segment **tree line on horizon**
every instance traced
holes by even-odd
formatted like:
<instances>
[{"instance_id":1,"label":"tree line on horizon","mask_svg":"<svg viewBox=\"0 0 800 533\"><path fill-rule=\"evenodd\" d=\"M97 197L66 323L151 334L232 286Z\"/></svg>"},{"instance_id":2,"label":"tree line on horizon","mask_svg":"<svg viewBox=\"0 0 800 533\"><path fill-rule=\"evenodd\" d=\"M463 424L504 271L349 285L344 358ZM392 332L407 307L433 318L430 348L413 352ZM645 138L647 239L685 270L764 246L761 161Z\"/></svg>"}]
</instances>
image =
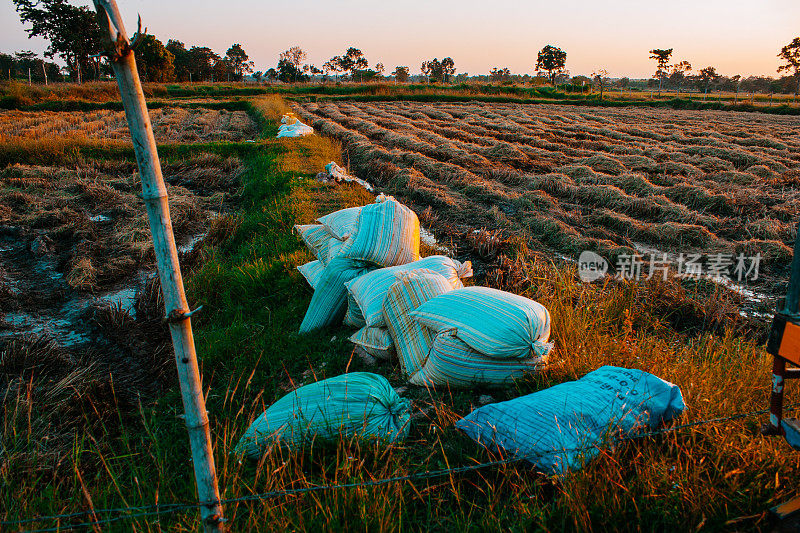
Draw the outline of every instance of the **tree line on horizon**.
<instances>
[{"instance_id":1,"label":"tree line on horizon","mask_svg":"<svg viewBox=\"0 0 800 533\"><path fill-rule=\"evenodd\" d=\"M297 45L281 53L276 66L258 72L240 43L233 43L222 56L207 46L186 46L180 41L171 38L165 44L152 34L139 35L135 52L141 76L147 82L240 81L249 75L256 81L306 82L313 79L328 80L372 81L384 78L385 66L378 61L372 69L363 51L350 46L340 55L334 56L319 67L305 63L308 54ZM93 11L84 6L73 6L66 0L12 0L29 37L43 37L50 43L42 59L29 50L12 54L0 53L0 71L10 78L29 78L32 82L97 80L111 77L112 71L105 59L95 54L101 49L100 34ZM651 49L649 58L656 62L656 69L646 86L659 92L665 89L680 91L693 87L702 93L710 90L800 94L800 37L796 37L777 53L782 62L777 71L785 76L778 78L766 76L723 76L711 65L694 72L689 61L672 61L673 48ZM451 57L435 58L420 63L419 75L413 76L408 66L398 65L389 75L400 84L414 79L430 83L446 83L470 81L509 84L548 81L552 86L568 83L573 87L599 87L602 96L603 89L612 85L609 71L600 67L589 76L571 76L566 67L567 52L548 44L538 52L535 67L536 75L514 74L506 67L495 67L486 75L456 74L455 62ZM622 89L630 88L631 79L623 77L614 80L613 85ZM52 60L57 57L65 63L64 69Z\"/></svg>"}]
</instances>

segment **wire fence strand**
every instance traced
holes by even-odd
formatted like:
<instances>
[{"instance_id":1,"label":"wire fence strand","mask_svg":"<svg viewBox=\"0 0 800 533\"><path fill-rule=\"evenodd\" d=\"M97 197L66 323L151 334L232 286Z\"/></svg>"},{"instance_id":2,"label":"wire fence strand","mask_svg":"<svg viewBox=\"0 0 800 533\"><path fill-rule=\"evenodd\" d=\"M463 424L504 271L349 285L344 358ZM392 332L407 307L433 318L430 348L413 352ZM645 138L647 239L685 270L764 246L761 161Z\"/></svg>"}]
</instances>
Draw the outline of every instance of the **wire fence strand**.
<instances>
[{"instance_id":1,"label":"wire fence strand","mask_svg":"<svg viewBox=\"0 0 800 533\"><path fill-rule=\"evenodd\" d=\"M279 497L322 491L357 488L366 488L394 483L418 481L443 477L511 464L561 453L587 451L597 449L598 445L573 448L565 448L540 454L509 457L503 459L444 469L420 472L405 475L360 482L315 486L280 490L222 499L218 502L172 503L140 506L107 508L63 514L42 516L10 521L0 521L1 526L19 526L40 522L59 520L66 520L95 515L115 515L96 520L61 525L45 528L28 530L29 533L40 533L92 527L124 520L156 515L162 515L193 510L205 505L241 503L255 501L264 501ZM620 440L624 442L657 436L695 427L755 417L770 413L769 408L726 416L707 419L665 427L657 430L635 434ZM783 407L785 412L800 409L800 402Z\"/></svg>"}]
</instances>

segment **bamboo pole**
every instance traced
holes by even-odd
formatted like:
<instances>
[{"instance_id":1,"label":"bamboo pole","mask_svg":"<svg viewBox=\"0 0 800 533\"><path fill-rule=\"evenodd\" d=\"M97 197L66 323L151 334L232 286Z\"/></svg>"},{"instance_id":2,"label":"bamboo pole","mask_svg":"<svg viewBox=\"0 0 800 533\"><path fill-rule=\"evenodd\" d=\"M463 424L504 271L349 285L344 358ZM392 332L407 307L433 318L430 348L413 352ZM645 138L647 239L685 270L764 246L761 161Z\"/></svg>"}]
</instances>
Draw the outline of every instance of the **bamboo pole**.
<instances>
[{"instance_id":1,"label":"bamboo pole","mask_svg":"<svg viewBox=\"0 0 800 533\"><path fill-rule=\"evenodd\" d=\"M222 514L207 416L190 321L191 312L186 301L169 211L166 188L163 179L152 128L135 62L133 50L138 33L132 42L128 38L115 0L93 0L107 55L114 69L132 139L143 188L143 198L150 225L169 327L174 349L185 415L185 421L188 432L204 530L209 533L224 532Z\"/></svg>"}]
</instances>

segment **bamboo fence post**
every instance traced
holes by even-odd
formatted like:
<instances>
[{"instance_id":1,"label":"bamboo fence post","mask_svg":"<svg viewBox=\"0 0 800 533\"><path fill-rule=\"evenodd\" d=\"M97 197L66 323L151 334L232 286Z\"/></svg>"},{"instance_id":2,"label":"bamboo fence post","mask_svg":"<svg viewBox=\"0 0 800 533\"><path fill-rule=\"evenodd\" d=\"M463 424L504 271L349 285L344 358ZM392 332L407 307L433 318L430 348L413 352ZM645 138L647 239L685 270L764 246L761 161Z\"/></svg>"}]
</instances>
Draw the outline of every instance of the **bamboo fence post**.
<instances>
[{"instance_id":1,"label":"bamboo fence post","mask_svg":"<svg viewBox=\"0 0 800 533\"><path fill-rule=\"evenodd\" d=\"M143 188L143 198L151 229L167 319L173 344L185 414L185 421L188 432L204 530L208 533L224 532L222 513L207 416L190 321L191 312L186 301L169 211L166 188L163 179L152 128L135 62L133 48L142 28L131 43L127 35L115 0L93 0L107 56L114 69L132 139Z\"/></svg>"}]
</instances>

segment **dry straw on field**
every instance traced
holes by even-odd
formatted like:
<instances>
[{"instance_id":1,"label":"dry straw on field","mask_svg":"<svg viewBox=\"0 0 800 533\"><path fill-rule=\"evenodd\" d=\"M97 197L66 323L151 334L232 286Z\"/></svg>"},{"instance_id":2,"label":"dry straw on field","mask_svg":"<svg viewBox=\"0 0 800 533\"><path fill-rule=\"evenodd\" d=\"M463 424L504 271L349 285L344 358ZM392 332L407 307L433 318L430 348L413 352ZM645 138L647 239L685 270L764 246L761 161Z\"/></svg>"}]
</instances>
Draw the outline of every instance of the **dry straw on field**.
<instances>
[{"instance_id":1,"label":"dry straw on field","mask_svg":"<svg viewBox=\"0 0 800 533\"><path fill-rule=\"evenodd\" d=\"M130 141L130 136L123 111L104 110L80 112L23 111L9 110L0 112L0 143L14 143L32 139L53 138L82 140L86 139L110 141ZM255 133L255 125L246 112L204 109L191 109L176 107L165 107L151 110L150 114L157 142L185 142L238 141L252 137Z\"/></svg>"},{"instance_id":2,"label":"dry straw on field","mask_svg":"<svg viewBox=\"0 0 800 533\"><path fill-rule=\"evenodd\" d=\"M490 211L494 206L504 214L508 225L523 233L533 247L574 253L584 246L610 252L641 243L671 252L737 253L744 250L774 259L787 256L796 231L792 223L800 206L796 175L800 166L800 118L748 113L704 112L638 108L611 108L583 109L546 105L459 103L339 103L298 105L296 113L317 130L341 140L355 172L424 209L435 206L439 220L463 229L494 223ZM765 272L781 273L786 265L764 263Z\"/></svg>"},{"instance_id":3,"label":"dry straw on field","mask_svg":"<svg viewBox=\"0 0 800 533\"><path fill-rule=\"evenodd\" d=\"M123 161L91 161L77 165L73 168L21 165L11 165L0 172L0 224L6 227L18 227L35 232L44 232L54 241L53 250L64 262L64 277L72 288L91 291L110 286L137 271L152 254L152 241L144 207L137 195L139 177L132 162ZM163 165L169 184L170 212L174 229L179 237L197 231L208 218L208 212L220 209L229 194L219 191L230 186L242 167L238 160L207 154L200 154L180 161Z\"/></svg>"}]
</instances>

